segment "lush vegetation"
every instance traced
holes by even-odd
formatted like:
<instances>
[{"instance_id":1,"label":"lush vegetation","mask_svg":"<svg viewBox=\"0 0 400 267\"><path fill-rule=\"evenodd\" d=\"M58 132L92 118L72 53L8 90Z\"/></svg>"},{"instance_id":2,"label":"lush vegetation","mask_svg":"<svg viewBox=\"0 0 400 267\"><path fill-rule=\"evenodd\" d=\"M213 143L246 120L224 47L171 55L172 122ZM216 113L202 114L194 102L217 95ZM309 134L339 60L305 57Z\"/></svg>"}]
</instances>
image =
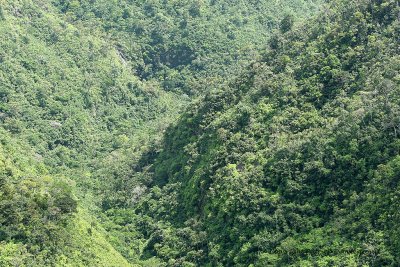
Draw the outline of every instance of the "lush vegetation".
<instances>
[{"instance_id":1,"label":"lush vegetation","mask_svg":"<svg viewBox=\"0 0 400 267\"><path fill-rule=\"evenodd\" d=\"M136 238L137 230L125 231L105 211L134 204L147 190L141 183L153 179L148 175L137 171L133 166L149 148L159 143L167 126L174 121L181 109L190 102L190 96L204 93L213 84L223 83L228 77L253 60L272 30L278 27L280 18L286 14L300 18L306 17L316 6L317 1L299 1L250 3L221 1L202 2L128 1L67 1L7 0L0 3L0 266L88 266L161 265L158 259L140 259L144 237Z\"/></svg>"},{"instance_id":2,"label":"lush vegetation","mask_svg":"<svg viewBox=\"0 0 400 267\"><path fill-rule=\"evenodd\" d=\"M236 1L220 0L200 1L17 0L0 2L0 266L400 266L400 216L399 212L400 142L400 9L398 0L318 1L294 0L264 1Z\"/></svg>"},{"instance_id":3,"label":"lush vegetation","mask_svg":"<svg viewBox=\"0 0 400 267\"><path fill-rule=\"evenodd\" d=\"M315 10L317 1L305 0L265 1L217 0L175 1L130 1L126 0L114 1L91 1L87 0L75 1L56 0L57 6L62 12L66 13L69 19L88 28L102 28L105 34L110 36L111 41L123 61L143 80L159 80L163 89L170 91L183 91L190 95L209 90L211 86L223 83L231 75L237 72L257 55L257 51L264 46L271 31L279 27L279 23L284 16L295 16L302 19Z\"/></svg>"},{"instance_id":4,"label":"lush vegetation","mask_svg":"<svg viewBox=\"0 0 400 267\"><path fill-rule=\"evenodd\" d=\"M150 190L134 205L127 206L125 210L111 208L106 213L126 229L132 228L139 232L147 242L142 254L143 259L154 257L162 259L166 265L203 266L398 266L400 257L399 236L399 120L399 34L400 26L398 1L333 1L320 16L303 25L294 25L283 20L281 32L272 37L261 59L228 85L212 91L193 104L177 123L168 129L162 142L149 151L136 166L142 176L144 172L153 179L142 184Z\"/></svg>"},{"instance_id":5,"label":"lush vegetation","mask_svg":"<svg viewBox=\"0 0 400 267\"><path fill-rule=\"evenodd\" d=\"M91 34L85 28L74 26L57 13L57 9L49 3L26 1L1 2L0 41L0 182L0 228L0 266L43 266L48 265L93 266L98 264L105 266L119 266L128 265L127 261L110 245L106 234L91 211L95 210L97 198L93 196L100 183L99 178L91 176L92 165L115 150L127 146L138 138L140 132L146 132L146 124L158 131L165 120L169 120L185 101L178 96L164 93L157 84L144 84L124 66L115 50L109 48L107 41L101 35ZM168 115L158 118L157 116L164 113Z\"/></svg>"}]
</instances>

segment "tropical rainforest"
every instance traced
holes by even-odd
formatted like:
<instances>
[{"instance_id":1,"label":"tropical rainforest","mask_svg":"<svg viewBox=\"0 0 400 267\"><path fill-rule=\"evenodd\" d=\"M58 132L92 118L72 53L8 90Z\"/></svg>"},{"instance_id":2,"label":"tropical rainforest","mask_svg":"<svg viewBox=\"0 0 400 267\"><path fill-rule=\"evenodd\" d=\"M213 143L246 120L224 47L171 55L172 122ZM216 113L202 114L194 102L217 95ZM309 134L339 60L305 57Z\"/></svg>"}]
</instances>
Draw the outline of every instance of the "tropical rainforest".
<instances>
[{"instance_id":1,"label":"tropical rainforest","mask_svg":"<svg viewBox=\"0 0 400 267\"><path fill-rule=\"evenodd\" d=\"M400 0L136 0L0 0L0 266L111 266L327 266L400 266Z\"/></svg>"}]
</instances>

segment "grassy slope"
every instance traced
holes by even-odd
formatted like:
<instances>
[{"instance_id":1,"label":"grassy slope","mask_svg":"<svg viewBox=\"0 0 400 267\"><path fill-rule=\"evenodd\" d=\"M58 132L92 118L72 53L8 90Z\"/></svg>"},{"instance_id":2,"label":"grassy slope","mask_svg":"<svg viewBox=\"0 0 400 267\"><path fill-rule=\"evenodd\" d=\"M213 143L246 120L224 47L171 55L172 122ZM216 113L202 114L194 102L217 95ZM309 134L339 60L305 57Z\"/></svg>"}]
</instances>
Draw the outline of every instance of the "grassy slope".
<instances>
[{"instance_id":1,"label":"grassy slope","mask_svg":"<svg viewBox=\"0 0 400 267\"><path fill-rule=\"evenodd\" d=\"M95 218L91 218L84 210L78 208L78 211L68 230L72 233L74 233L71 237L70 243L63 255L58 256L57 261L58 266L101 266L120 267L131 266L121 254L115 250L113 246L109 242L107 238L107 233L99 226L95 226Z\"/></svg>"}]
</instances>

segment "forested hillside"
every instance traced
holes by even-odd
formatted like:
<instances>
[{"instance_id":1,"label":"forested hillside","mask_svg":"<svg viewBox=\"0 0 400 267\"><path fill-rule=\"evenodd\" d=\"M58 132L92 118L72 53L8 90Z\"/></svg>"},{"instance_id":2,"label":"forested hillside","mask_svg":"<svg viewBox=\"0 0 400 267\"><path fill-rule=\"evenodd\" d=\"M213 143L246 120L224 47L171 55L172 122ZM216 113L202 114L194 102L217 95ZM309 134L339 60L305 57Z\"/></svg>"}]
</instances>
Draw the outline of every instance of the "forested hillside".
<instances>
[{"instance_id":1,"label":"forested hillside","mask_svg":"<svg viewBox=\"0 0 400 267\"><path fill-rule=\"evenodd\" d=\"M108 242L100 227L92 227L90 216L85 213L92 201L89 193L98 183L97 179L90 179L90 170L88 166L95 158L105 155L129 142L132 131L148 121L154 120L157 114L170 110L170 104L176 96L166 95L154 85L145 85L124 67L115 51L107 47L107 41L83 28L78 28L64 20L49 3L38 1L1 1L0 42L0 78L1 172L0 217L1 247L0 266L39 266L59 264L92 265L96 262L102 265L122 266L128 264Z\"/></svg>"},{"instance_id":2,"label":"forested hillside","mask_svg":"<svg viewBox=\"0 0 400 267\"><path fill-rule=\"evenodd\" d=\"M140 259L160 258L165 266L400 266L399 188L400 166L399 150L400 72L400 15L399 0L365 0L355 1L339 0L328 3L317 17L302 24L292 25L288 19L282 21L280 31L271 38L261 57L227 85L221 85L193 103L177 122L168 128L161 143L153 146L134 165L136 173L132 179L137 181L135 202L117 208L112 205L104 211L119 226L119 230L132 235L135 240L142 239L145 244Z\"/></svg>"},{"instance_id":3,"label":"forested hillside","mask_svg":"<svg viewBox=\"0 0 400 267\"><path fill-rule=\"evenodd\" d=\"M400 266L400 0L331 0L327 1L297 0L256 1L200 0L193 1L67 0L0 0L0 266Z\"/></svg>"},{"instance_id":4,"label":"forested hillside","mask_svg":"<svg viewBox=\"0 0 400 267\"><path fill-rule=\"evenodd\" d=\"M180 114L190 102L217 87L225 86L260 56L259 52L265 48L272 32L287 32L295 20L299 23L318 10L319 1L292 0L266 1L99 1L0 0L0 266L151 266L174 265L194 264L200 256L205 264L204 252L199 256L182 255L197 245L195 240L189 247L166 251L164 256L152 253L153 242L148 237L170 223L166 213L162 222L154 219L157 212L140 215L143 206L153 202L152 195L158 187L169 182L153 171L152 164L155 158L159 158L166 128L171 124L181 124ZM152 204L154 208L167 211L161 201ZM177 246L187 246L172 231ZM172 183L166 187L173 195L176 189ZM201 237L203 232L192 232Z\"/></svg>"},{"instance_id":5,"label":"forested hillside","mask_svg":"<svg viewBox=\"0 0 400 267\"><path fill-rule=\"evenodd\" d=\"M110 39L122 60L142 79L147 80L155 79L160 82L163 89L170 91L183 91L190 95L196 94L209 90L211 86L215 86L222 83L237 72L257 55L257 51L264 46L271 31L277 29L281 20L285 17L292 18L305 18L315 11L319 1L301 0L258 1L226 0L164 1L157 0L147 1L90 1L86 0L76 1L56 0L56 6L73 22L91 29L101 28Z\"/></svg>"}]
</instances>

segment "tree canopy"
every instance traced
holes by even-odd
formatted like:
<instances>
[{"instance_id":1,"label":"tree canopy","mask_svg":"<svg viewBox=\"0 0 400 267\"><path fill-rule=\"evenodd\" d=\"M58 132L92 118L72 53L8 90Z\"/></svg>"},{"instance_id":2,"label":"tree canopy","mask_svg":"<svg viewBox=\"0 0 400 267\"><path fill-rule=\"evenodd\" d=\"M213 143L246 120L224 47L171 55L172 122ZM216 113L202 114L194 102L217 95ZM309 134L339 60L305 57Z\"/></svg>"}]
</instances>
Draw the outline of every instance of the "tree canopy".
<instances>
[{"instance_id":1,"label":"tree canopy","mask_svg":"<svg viewBox=\"0 0 400 267\"><path fill-rule=\"evenodd\" d=\"M254 1L202 0L192 1L66 0L5 0L0 5L0 266L400 266L399 210L400 136L400 9L398 0L317 1L305 0Z\"/></svg>"}]
</instances>

